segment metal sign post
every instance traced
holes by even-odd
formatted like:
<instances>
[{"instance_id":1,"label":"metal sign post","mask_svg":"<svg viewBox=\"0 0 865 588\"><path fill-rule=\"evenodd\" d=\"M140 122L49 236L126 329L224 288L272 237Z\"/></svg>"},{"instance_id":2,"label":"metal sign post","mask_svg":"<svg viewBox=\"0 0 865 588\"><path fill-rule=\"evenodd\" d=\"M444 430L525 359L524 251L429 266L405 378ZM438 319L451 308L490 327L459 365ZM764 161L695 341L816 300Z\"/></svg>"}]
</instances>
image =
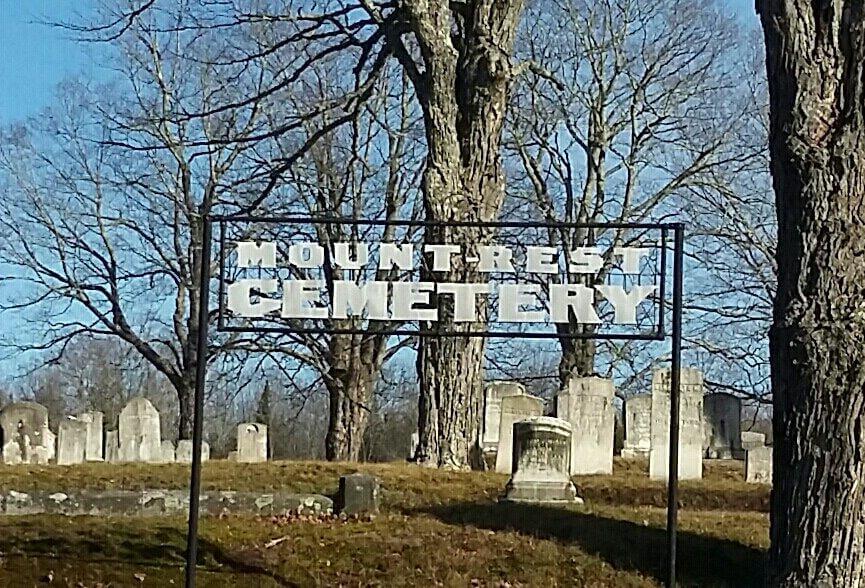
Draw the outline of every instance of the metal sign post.
<instances>
[{"instance_id":1,"label":"metal sign post","mask_svg":"<svg viewBox=\"0 0 865 588\"><path fill-rule=\"evenodd\" d=\"M185 574L185 585L190 588L195 587L198 538L198 529L201 471L201 451L203 431L203 413L208 353L209 299L211 271L212 223L209 217L204 216L203 221L199 277L199 310L197 320L197 328L196 381L194 399L193 432L193 452L191 466L189 507Z\"/></svg>"},{"instance_id":2,"label":"metal sign post","mask_svg":"<svg viewBox=\"0 0 865 588\"><path fill-rule=\"evenodd\" d=\"M604 332L598 329L572 331L561 333L555 329L539 330L492 330L486 322L481 330L433 329L425 328L419 320L417 329L408 329L403 323L375 333L382 335L413 337L482 337L495 338L632 340L661 341L666 339L665 323L668 237L673 233L672 351L671 364L670 446L667 497L667 586L676 586L676 562L679 416L682 322L684 225L677 223L632 223L487 222L459 221L445 223L428 221L355 219L320 217L231 215L203 217L197 334L196 379L193 428L193 452L191 468L185 580L187 588L194 588L196 574L204 399L208 352L209 299L211 275L212 226L219 223L218 295L217 330L223 332L258 332L304 334L367 334L368 330L357 328L329 328L325 326L302 326L270 316L266 325L252 324L248 320L239 325L227 324L226 285L228 281L226 251L226 226L236 223L275 227L284 226L299 229L325 225L350 227L355 230L362 228L391 227L434 229L453 227L475 228L496 233L502 230L545 230L550 234L575 230L593 230L656 231L660 232L657 311L653 330L638 332Z\"/></svg>"}]
</instances>

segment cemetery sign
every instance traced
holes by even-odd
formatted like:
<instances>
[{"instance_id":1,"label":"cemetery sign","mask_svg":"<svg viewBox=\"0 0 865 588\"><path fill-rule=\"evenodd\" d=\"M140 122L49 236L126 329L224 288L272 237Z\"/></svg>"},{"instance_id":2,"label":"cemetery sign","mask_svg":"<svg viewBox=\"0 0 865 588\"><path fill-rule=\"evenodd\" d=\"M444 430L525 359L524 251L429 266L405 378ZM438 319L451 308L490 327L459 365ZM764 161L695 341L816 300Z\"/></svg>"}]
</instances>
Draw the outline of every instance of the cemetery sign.
<instances>
[{"instance_id":1,"label":"cemetery sign","mask_svg":"<svg viewBox=\"0 0 865 588\"><path fill-rule=\"evenodd\" d=\"M195 402L186 563L186 586L195 585L204 400L210 319L211 261L214 224L218 226L218 291L217 330L224 332L258 332L365 335L373 322L378 335L429 337L492 337L663 340L668 336L665 327L668 254L672 253L670 419L667 503L667 585L675 585L678 496L679 402L681 358L684 226L677 223L641 223L499 222L464 221L440 222L312 217L228 215L203 217ZM445 237L453 226L477 237L459 245L444 238L424 242L424 230ZM576 235L591 236L590 246L564 246Z\"/></svg>"},{"instance_id":2,"label":"cemetery sign","mask_svg":"<svg viewBox=\"0 0 865 588\"><path fill-rule=\"evenodd\" d=\"M356 319L391 323L394 335L443 335L442 329L425 332L423 327L446 319L456 336L585 338L587 333L580 329L556 329L561 324L592 326L592 336L603 334L608 338L663 339L668 226L655 224L635 225L580 225L565 223L467 223L499 241L464 245L453 243L427 243L413 230L429 226L421 221L387 221L278 217L219 217L219 330L309 332L325 328L329 333L364 332L360 329L311 326L310 321ZM636 234L628 246L609 243L576 247L551 246L560 233L578 226L601 233L623 228ZM323 229L337 224L350 227L353 239L323 240L331 232ZM385 230L396 225L405 229L399 236Z\"/></svg>"}]
</instances>

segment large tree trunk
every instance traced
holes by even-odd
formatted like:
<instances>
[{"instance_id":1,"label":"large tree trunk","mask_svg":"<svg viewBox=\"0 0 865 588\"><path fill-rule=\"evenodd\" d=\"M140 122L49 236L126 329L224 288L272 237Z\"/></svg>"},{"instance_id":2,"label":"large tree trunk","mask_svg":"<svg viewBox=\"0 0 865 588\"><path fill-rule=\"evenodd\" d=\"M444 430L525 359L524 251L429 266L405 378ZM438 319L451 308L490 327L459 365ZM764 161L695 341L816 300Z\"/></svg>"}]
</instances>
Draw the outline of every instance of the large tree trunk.
<instances>
[{"instance_id":1,"label":"large tree trunk","mask_svg":"<svg viewBox=\"0 0 865 588\"><path fill-rule=\"evenodd\" d=\"M406 4L426 68L422 85L416 87L423 111L429 153L423 181L423 191L427 220L437 222L494 220L502 204L504 183L501 165L501 136L512 72L510 60L516 28L522 8L522 0L473 0L459 5L443 0L427 0ZM428 465L458 469L482 465L477 449L482 393L483 340L463 338L431 339L420 342L418 364L420 379L418 461ZM463 245L463 254L473 246L494 236L473 230L445 227L427 231L427 242L444 242ZM439 299L440 319L430 328L455 331L448 306ZM461 281L474 280L472 269L460 265L438 279Z\"/></svg>"},{"instance_id":2,"label":"large tree trunk","mask_svg":"<svg viewBox=\"0 0 865 588\"><path fill-rule=\"evenodd\" d=\"M590 339L567 339L561 338L560 343L562 353L559 365L559 371L560 389L567 390L572 378L580 378L595 375L595 367L596 345L595 341Z\"/></svg>"},{"instance_id":3,"label":"large tree trunk","mask_svg":"<svg viewBox=\"0 0 865 588\"><path fill-rule=\"evenodd\" d=\"M860 0L758 0L758 6L765 33L771 105L770 147L778 216L778 285L770 343L774 408L774 467L769 584L780 586L861 586L865 580L865 257L865 8Z\"/></svg>"},{"instance_id":4,"label":"large tree trunk","mask_svg":"<svg viewBox=\"0 0 865 588\"><path fill-rule=\"evenodd\" d=\"M419 346L417 364L421 379L421 389L419 401L419 447L414 459L421 464L451 469L482 468L482 462L479 443L483 383L484 339L475 337L444 337L422 340ZM453 315L453 303L446 297L439 297L436 303L441 321L427 327L455 331L484 328L484 322L470 324L449 322ZM464 252L472 252L471 240L465 238L470 231L432 230L427 233L427 242L462 243ZM455 258L453 271L434 277L422 278L447 282L481 282L480 276ZM485 317L486 306L479 296L478 303L479 316ZM435 237L437 233L444 233L447 237Z\"/></svg>"},{"instance_id":5,"label":"large tree trunk","mask_svg":"<svg viewBox=\"0 0 865 588\"><path fill-rule=\"evenodd\" d=\"M329 355L330 368L325 380L329 395L329 419L325 442L326 459L333 461L361 461L364 435L369 419L370 407L376 379L382 363L378 337L371 335L363 337L343 335L336 335L330 338Z\"/></svg>"},{"instance_id":6,"label":"large tree trunk","mask_svg":"<svg viewBox=\"0 0 865 588\"><path fill-rule=\"evenodd\" d=\"M178 424L179 428L179 435L178 439L192 439L193 431L195 379L193 373L191 378L185 378L180 384L175 386L179 407L179 420Z\"/></svg>"}]
</instances>

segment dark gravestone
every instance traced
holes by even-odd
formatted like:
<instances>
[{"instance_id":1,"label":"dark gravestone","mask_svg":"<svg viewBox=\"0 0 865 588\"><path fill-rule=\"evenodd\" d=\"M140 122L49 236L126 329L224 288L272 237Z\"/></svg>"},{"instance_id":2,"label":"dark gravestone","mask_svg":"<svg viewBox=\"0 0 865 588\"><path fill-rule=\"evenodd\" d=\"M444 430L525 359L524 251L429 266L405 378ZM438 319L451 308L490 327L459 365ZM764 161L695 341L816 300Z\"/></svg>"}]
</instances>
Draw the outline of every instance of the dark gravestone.
<instances>
[{"instance_id":1,"label":"dark gravestone","mask_svg":"<svg viewBox=\"0 0 865 588\"><path fill-rule=\"evenodd\" d=\"M373 476L365 474L356 473L340 477L339 490L335 501L336 511L340 514L344 514L348 516L377 513L379 508L379 480Z\"/></svg>"}]
</instances>

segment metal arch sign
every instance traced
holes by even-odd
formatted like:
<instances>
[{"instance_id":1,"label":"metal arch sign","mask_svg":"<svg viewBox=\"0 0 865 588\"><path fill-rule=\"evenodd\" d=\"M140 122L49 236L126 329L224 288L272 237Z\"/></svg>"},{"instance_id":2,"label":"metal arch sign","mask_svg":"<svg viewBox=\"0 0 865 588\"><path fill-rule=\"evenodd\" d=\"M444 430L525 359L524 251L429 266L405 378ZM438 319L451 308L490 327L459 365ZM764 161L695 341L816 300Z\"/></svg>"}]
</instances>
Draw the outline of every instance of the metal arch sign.
<instances>
[{"instance_id":1,"label":"metal arch sign","mask_svg":"<svg viewBox=\"0 0 865 588\"><path fill-rule=\"evenodd\" d=\"M679 417L682 326L684 225L677 223L457 222L396 221L310 217L230 215L204 216L200 276L195 402L185 578L187 588L195 585L198 539L204 399L210 306L213 225L219 225L217 331L366 335L372 326L378 335L430 337L472 337L660 340L666 339L667 257L672 252L670 441L667 496L667 587L676 585ZM586 247L557 247L549 245L572 231L591 231L602 239L617 230L644 236L636 246L625 247L608 242ZM495 244L483 239L464 245L444 242L424 243L415 231L431 228L445 232L451 226L496 235ZM351 228L350 239L332 239L329 227ZM227 232L240 225L248 227L233 236ZM447 321L431 327L441 319L443 307Z\"/></svg>"},{"instance_id":2,"label":"metal arch sign","mask_svg":"<svg viewBox=\"0 0 865 588\"><path fill-rule=\"evenodd\" d=\"M345 328L332 324L336 319L377 323L376 333L411 336L465 336L537 338L591 338L663 340L664 327L667 243L670 226L658 224L498 223L452 223L496 235L496 242L465 245L454 243L427 243L411 231L443 225L419 221L388 221L300 217L231 217L213 218L219 226L219 293L218 326L220 331L364 334L364 327ZM618 246L614 243L572 247L550 246L551 232L592 230L602 235L614 228L640 233L636 246ZM351 228L351 239L323 240L322 235L331 227ZM447 316L447 328L429 328ZM566 329L560 325L574 325L588 328ZM402 235L392 234L395 227L402 229Z\"/></svg>"}]
</instances>

